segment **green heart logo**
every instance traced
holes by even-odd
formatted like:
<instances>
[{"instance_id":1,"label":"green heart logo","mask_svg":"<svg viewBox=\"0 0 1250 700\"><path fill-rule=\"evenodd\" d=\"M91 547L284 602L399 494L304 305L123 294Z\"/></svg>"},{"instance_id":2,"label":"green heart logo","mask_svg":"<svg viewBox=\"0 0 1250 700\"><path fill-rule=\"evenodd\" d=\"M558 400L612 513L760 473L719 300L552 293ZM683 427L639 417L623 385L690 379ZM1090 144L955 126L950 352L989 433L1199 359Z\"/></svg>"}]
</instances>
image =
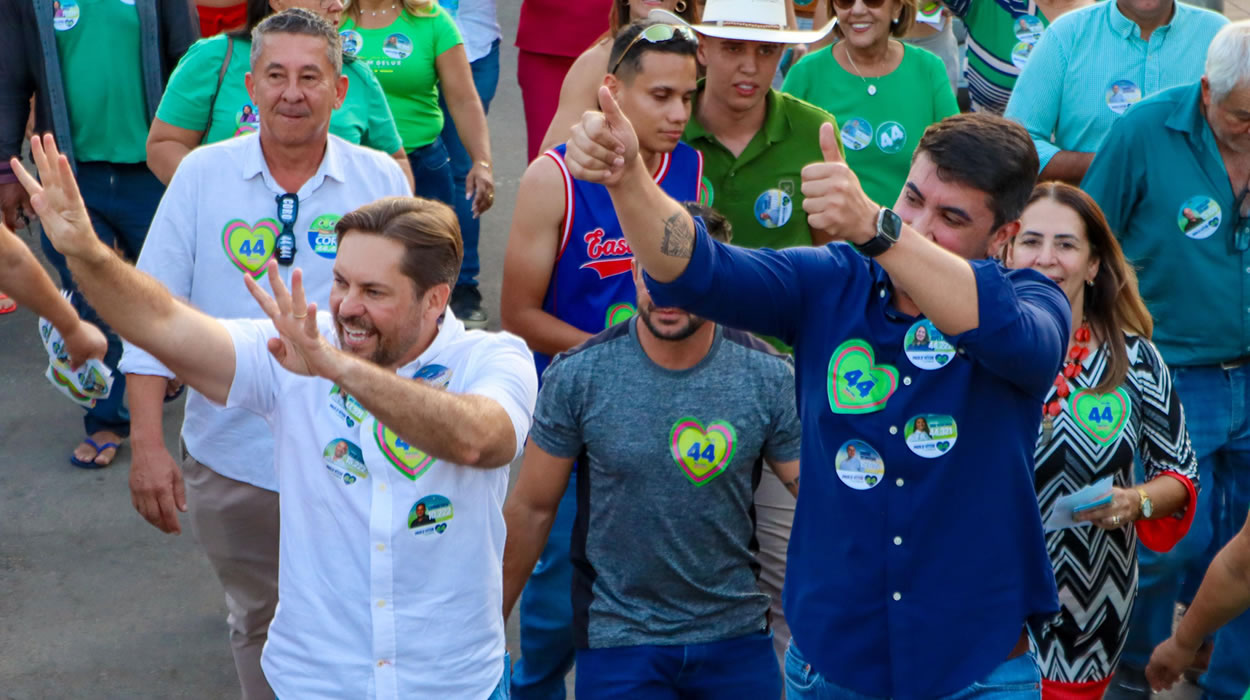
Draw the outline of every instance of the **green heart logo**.
<instances>
[{"instance_id":1,"label":"green heart logo","mask_svg":"<svg viewBox=\"0 0 1250 700\"><path fill-rule=\"evenodd\" d=\"M241 270L258 279L265 274L265 265L274 252L275 244L280 227L277 221L270 219L263 219L253 226L242 220L231 220L223 230L223 247L230 261Z\"/></svg>"},{"instance_id":2,"label":"green heart logo","mask_svg":"<svg viewBox=\"0 0 1250 700\"><path fill-rule=\"evenodd\" d=\"M673 427L670 434L672 456L687 478L697 486L704 486L721 474L732 459L736 450L736 432L730 423L723 421L714 421L705 428L701 422L691 417L683 417Z\"/></svg>"},{"instance_id":3,"label":"green heart logo","mask_svg":"<svg viewBox=\"0 0 1250 700\"><path fill-rule=\"evenodd\" d=\"M1108 444L1118 437L1131 413L1131 403L1126 391L1122 388L1118 388L1113 392L1106 394L1097 394L1087 389L1077 392L1068 402L1069 409L1078 426L1093 439L1103 444Z\"/></svg>"},{"instance_id":4,"label":"green heart logo","mask_svg":"<svg viewBox=\"0 0 1250 700\"><path fill-rule=\"evenodd\" d=\"M605 317L605 328L608 328L616 324L631 318L637 313L636 309L632 304L626 303L619 303L611 306L607 311Z\"/></svg>"},{"instance_id":5,"label":"green heart logo","mask_svg":"<svg viewBox=\"0 0 1250 700\"><path fill-rule=\"evenodd\" d=\"M832 355L829 366L828 389L831 410L835 413L852 414L870 413L881 410L898 385L898 370L892 365L874 365L875 354L870 344L860 339L851 339L841 344Z\"/></svg>"},{"instance_id":6,"label":"green heart logo","mask_svg":"<svg viewBox=\"0 0 1250 700\"><path fill-rule=\"evenodd\" d=\"M407 479L414 481L422 476L434 463L435 459L409 444L380 422L376 422L375 437L378 447L396 469L402 473Z\"/></svg>"}]
</instances>

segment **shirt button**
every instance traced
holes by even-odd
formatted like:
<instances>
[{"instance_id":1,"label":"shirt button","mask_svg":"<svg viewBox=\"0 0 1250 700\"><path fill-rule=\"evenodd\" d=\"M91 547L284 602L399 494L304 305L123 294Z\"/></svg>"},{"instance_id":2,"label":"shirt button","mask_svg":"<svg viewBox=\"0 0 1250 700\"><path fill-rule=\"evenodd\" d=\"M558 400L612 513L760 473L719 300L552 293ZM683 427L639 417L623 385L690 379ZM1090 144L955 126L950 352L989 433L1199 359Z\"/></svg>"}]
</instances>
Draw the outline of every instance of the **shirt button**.
<instances>
[{"instance_id":1,"label":"shirt button","mask_svg":"<svg viewBox=\"0 0 1250 700\"><path fill-rule=\"evenodd\" d=\"M387 661L383 659L378 661L377 664L378 667L383 667L387 665Z\"/></svg>"},{"instance_id":2,"label":"shirt button","mask_svg":"<svg viewBox=\"0 0 1250 700\"><path fill-rule=\"evenodd\" d=\"M897 434L898 431L897 426L890 426L889 431L890 434Z\"/></svg>"},{"instance_id":3,"label":"shirt button","mask_svg":"<svg viewBox=\"0 0 1250 700\"><path fill-rule=\"evenodd\" d=\"M910 386L912 382L912 381L910 377L904 377L903 380L903 384L906 386Z\"/></svg>"},{"instance_id":4,"label":"shirt button","mask_svg":"<svg viewBox=\"0 0 1250 700\"><path fill-rule=\"evenodd\" d=\"M904 484L904 479L900 477L896 481L896 485L901 488Z\"/></svg>"},{"instance_id":5,"label":"shirt button","mask_svg":"<svg viewBox=\"0 0 1250 700\"><path fill-rule=\"evenodd\" d=\"M879 293L879 297L881 298L885 298L886 294L886 289L882 288Z\"/></svg>"},{"instance_id":6,"label":"shirt button","mask_svg":"<svg viewBox=\"0 0 1250 700\"><path fill-rule=\"evenodd\" d=\"M377 551L385 551L385 545L379 542L376 546Z\"/></svg>"},{"instance_id":7,"label":"shirt button","mask_svg":"<svg viewBox=\"0 0 1250 700\"><path fill-rule=\"evenodd\" d=\"M966 353L965 349L963 348L958 348L957 353L961 355L965 355ZM1248 269L1248 272L1250 272L1250 269Z\"/></svg>"},{"instance_id":8,"label":"shirt button","mask_svg":"<svg viewBox=\"0 0 1250 700\"><path fill-rule=\"evenodd\" d=\"M385 600L378 600L377 603L377 607L379 608L383 608L387 605Z\"/></svg>"},{"instance_id":9,"label":"shirt button","mask_svg":"<svg viewBox=\"0 0 1250 700\"><path fill-rule=\"evenodd\" d=\"M902 544L902 540L901 536L895 536L893 539L893 543L896 545L900 545Z\"/></svg>"},{"instance_id":10,"label":"shirt button","mask_svg":"<svg viewBox=\"0 0 1250 700\"><path fill-rule=\"evenodd\" d=\"M895 592L892 597L893 597L893 600L898 601L902 600L901 599L901 593L899 592Z\"/></svg>"},{"instance_id":11,"label":"shirt button","mask_svg":"<svg viewBox=\"0 0 1250 700\"><path fill-rule=\"evenodd\" d=\"M380 483L379 485L379 489L377 489L381 492L385 492L387 488L386 484L384 483Z\"/></svg>"}]
</instances>

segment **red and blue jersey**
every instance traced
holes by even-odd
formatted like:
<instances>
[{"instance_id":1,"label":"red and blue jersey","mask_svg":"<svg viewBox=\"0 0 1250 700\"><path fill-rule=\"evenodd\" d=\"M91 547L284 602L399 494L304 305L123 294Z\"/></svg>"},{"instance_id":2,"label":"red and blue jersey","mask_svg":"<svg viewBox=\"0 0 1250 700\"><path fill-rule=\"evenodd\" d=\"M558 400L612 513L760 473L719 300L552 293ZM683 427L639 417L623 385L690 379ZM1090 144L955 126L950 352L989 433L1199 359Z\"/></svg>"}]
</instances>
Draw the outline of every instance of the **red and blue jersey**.
<instances>
[{"instance_id":1,"label":"red and blue jersey","mask_svg":"<svg viewBox=\"0 0 1250 700\"><path fill-rule=\"evenodd\" d=\"M565 145L561 144L542 155L555 161L564 180L565 210L560 231L560 243L543 306L544 311L588 333L595 334L616 323L634 316L636 296L631 273L632 251L622 232L610 195L603 185L576 180L570 174L564 162ZM680 141L673 152L664 154L653 178L669 196L680 202L699 200L702 175L702 153ZM535 359L540 378L550 360L550 356L535 352Z\"/></svg>"}]
</instances>

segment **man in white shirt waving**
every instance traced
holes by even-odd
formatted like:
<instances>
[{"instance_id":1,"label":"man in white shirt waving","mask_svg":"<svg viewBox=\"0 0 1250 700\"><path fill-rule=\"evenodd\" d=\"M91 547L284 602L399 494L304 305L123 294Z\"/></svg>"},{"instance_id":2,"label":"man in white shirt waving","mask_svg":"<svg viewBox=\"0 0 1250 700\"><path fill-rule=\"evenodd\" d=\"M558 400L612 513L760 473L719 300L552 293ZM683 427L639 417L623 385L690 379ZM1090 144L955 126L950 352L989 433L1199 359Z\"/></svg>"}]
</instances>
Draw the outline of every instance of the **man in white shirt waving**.
<instances>
[{"instance_id":1,"label":"man in white shirt waving","mask_svg":"<svg viewBox=\"0 0 1250 700\"><path fill-rule=\"evenodd\" d=\"M287 282L295 265L303 270L305 288L312 299L329 296L337 242L333 225L350 210L383 197L411 193L393 158L327 134L332 111L342 103L347 89L336 30L311 12L293 10L271 16L255 28L247 86L261 125L260 131L193 150L180 164L156 212L137 266L201 311L217 318L264 317L238 278L240 272L262 280L269 260L279 256L279 238L287 234L294 254L281 256L277 274ZM192 529L225 590L231 646L244 700L273 700L261 666L261 653L278 599L279 482L272 460L272 433L261 417L243 410L218 407L194 390L188 396L181 436L185 448L180 470L164 441L162 402L171 371L148 353L127 343L120 366L127 376L133 431L133 456L130 479L133 505L145 519L164 532L180 533L179 511L188 510Z\"/></svg>"},{"instance_id":2,"label":"man in white shirt waving","mask_svg":"<svg viewBox=\"0 0 1250 700\"><path fill-rule=\"evenodd\" d=\"M280 601L261 660L266 676L279 698L507 698L501 563L505 534L501 508L507 484L506 466L522 451L537 394L537 378L525 343L511 335L469 331L445 308L463 256L453 211L442 204L415 198L386 198L345 215L336 226L338 248L328 314L306 301L300 269L292 273L289 293L272 259L266 266L272 299L249 274L243 280L270 319L218 321L176 300L156 280L129 267L95 237L69 165L49 135L31 142L42 185L13 162L51 241L67 258L82 291L107 323L132 343L145 349L212 402L260 413L273 429L281 502Z\"/></svg>"}]
</instances>

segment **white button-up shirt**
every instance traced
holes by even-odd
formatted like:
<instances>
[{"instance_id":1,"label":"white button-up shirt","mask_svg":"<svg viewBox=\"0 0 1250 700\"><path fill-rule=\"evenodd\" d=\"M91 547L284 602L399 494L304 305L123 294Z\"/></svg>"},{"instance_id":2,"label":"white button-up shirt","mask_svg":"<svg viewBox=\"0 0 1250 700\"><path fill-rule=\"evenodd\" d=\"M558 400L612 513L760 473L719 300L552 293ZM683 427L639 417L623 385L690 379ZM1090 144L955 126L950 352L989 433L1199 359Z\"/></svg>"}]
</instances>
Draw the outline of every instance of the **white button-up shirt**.
<instances>
[{"instance_id":1,"label":"white button-up shirt","mask_svg":"<svg viewBox=\"0 0 1250 700\"><path fill-rule=\"evenodd\" d=\"M262 657L262 668L277 697L303 700L357 698L487 698L504 673L505 640L502 613L502 558L506 531L501 511L507 488L508 468L480 469L433 460L405 444L327 379L297 376L282 369L265 346L275 329L268 321L226 321L234 343L237 364L227 406L263 415L274 432L281 509L279 603ZM497 401L511 417L519 456L528 433L538 389L532 355L522 340L510 334L467 330L448 310L437 337L420 357L397 371L401 376L420 378L454 393L482 395ZM337 344L329 314L318 318L322 333Z\"/></svg>"},{"instance_id":2,"label":"white button-up shirt","mask_svg":"<svg viewBox=\"0 0 1250 700\"><path fill-rule=\"evenodd\" d=\"M265 161L256 133L193 149L180 164L156 211L137 266L164 284L175 296L185 299L202 311L217 318L265 318L263 313L244 285L243 274L261 271L262 288L264 265L273 254L275 238L283 228L278 221L276 197L286 191L275 182ZM296 253L293 265L278 268L288 285L292 269L300 266L308 299L326 306L333 278L332 267L337 248L333 225L342 215L382 197L411 195L405 176L390 156L351 144L330 134L323 160L315 174L298 190L299 212L295 223ZM182 436L189 454L219 474L269 490L277 490L277 479L271 459L273 448L270 431L262 419L248 412L221 408L191 389L186 402ZM148 353L126 342L120 367L123 372L171 377L172 373Z\"/></svg>"}]
</instances>

